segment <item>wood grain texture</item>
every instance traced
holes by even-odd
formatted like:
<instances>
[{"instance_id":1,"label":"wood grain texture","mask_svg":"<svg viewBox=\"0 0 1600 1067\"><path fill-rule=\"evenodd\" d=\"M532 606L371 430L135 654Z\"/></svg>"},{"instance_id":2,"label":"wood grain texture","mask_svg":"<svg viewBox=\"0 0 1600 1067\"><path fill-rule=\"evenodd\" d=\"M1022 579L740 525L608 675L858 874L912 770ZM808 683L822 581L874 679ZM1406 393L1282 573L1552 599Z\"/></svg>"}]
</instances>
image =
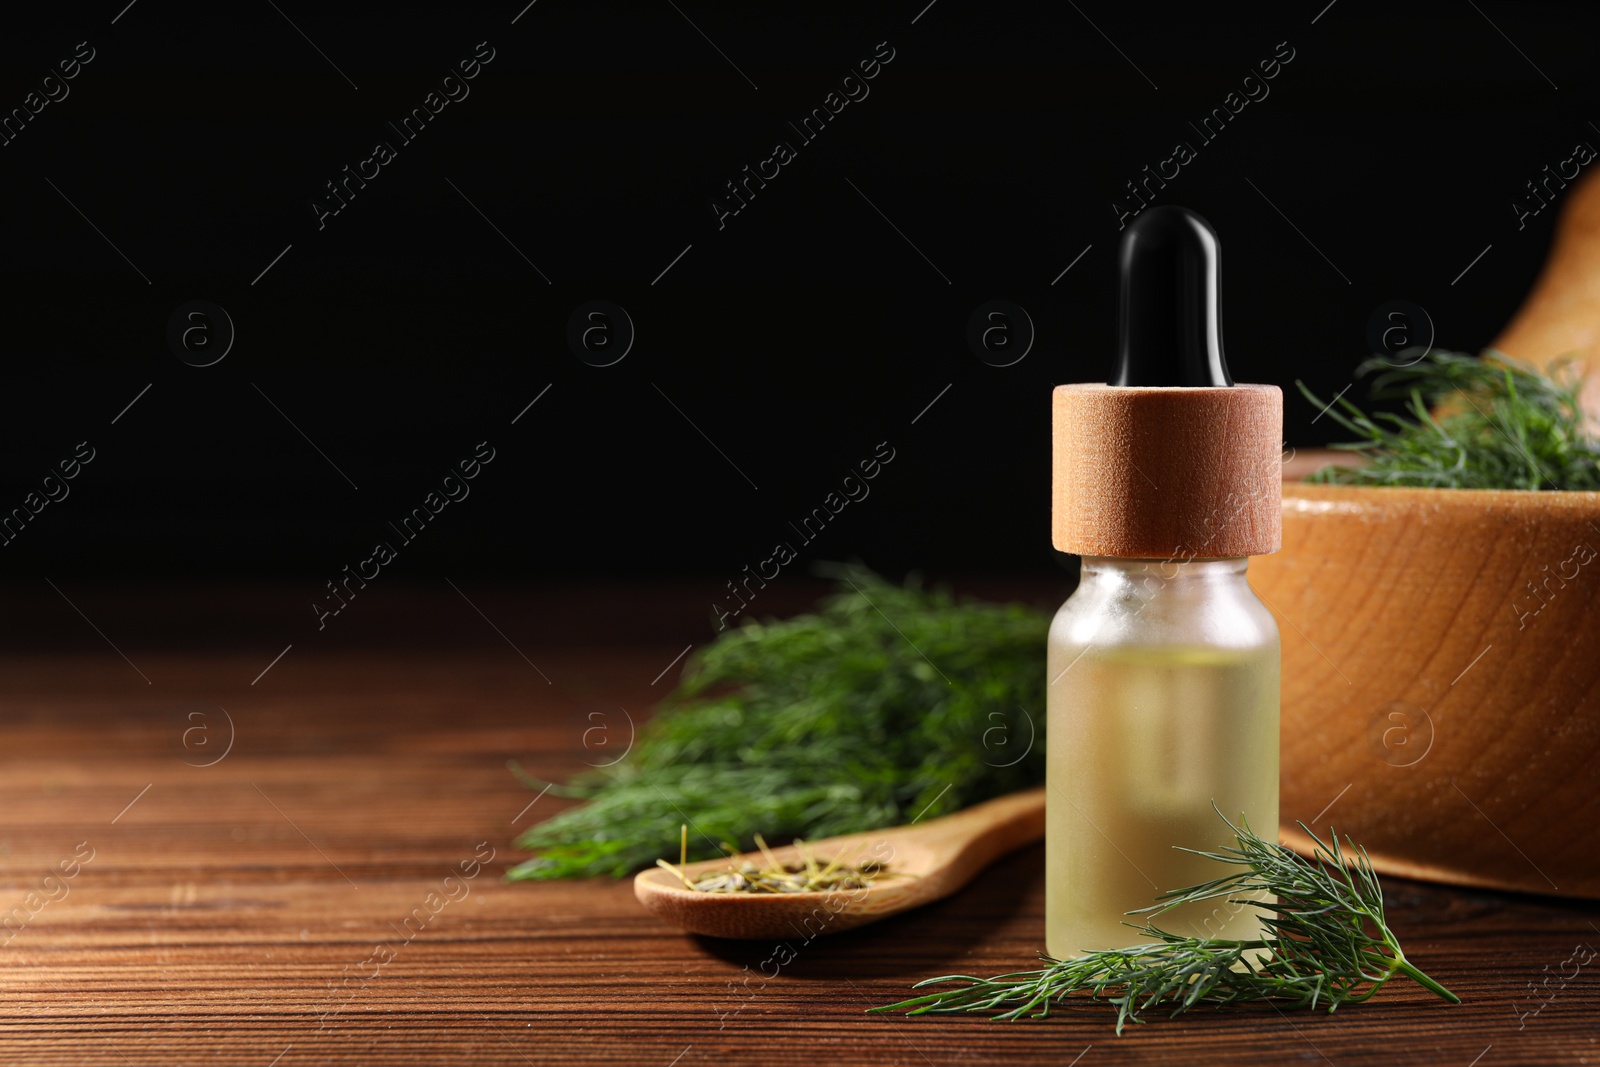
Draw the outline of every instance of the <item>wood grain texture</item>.
<instances>
[{"instance_id":1,"label":"wood grain texture","mask_svg":"<svg viewBox=\"0 0 1600 1067\"><path fill-rule=\"evenodd\" d=\"M1384 488L1285 484L1283 552L1251 561L1250 581L1278 618L1283 637L1282 816L1288 829L1297 820L1332 822L1366 843L1381 871L1466 884L1590 897L1600 896L1600 640L1593 610L1600 577L1600 493Z\"/></svg>"},{"instance_id":2,"label":"wood grain texture","mask_svg":"<svg viewBox=\"0 0 1600 1067\"><path fill-rule=\"evenodd\" d=\"M1279 490L1282 474L1282 392L1277 386L1241 384L1229 387L1108 386L1099 382L1059 385L1052 391L1052 543L1056 549L1081 555L1152 559L1245 557L1277 551L1281 541Z\"/></svg>"},{"instance_id":3,"label":"wood grain texture","mask_svg":"<svg viewBox=\"0 0 1600 1067\"><path fill-rule=\"evenodd\" d=\"M949 899L844 935L792 942L796 958L768 979L771 945L687 937L643 911L627 881L502 884L516 831L565 803L521 788L503 766L514 755L536 774L562 776L600 758L582 744L591 711L625 707L638 719L661 689L649 684L682 642L629 650L544 649L536 657L550 685L509 649L429 654L414 649L320 657L299 647L251 687L267 656L168 657L130 649L149 685L108 649L0 661L5 713L0 725L0 906L14 908L85 841L94 857L0 949L0 1062L38 1064L633 1064L998 1063L1101 1064L1428 1064L1489 1066L1591 1062L1599 1054L1600 960L1556 978L1576 944L1600 945L1594 905L1389 881L1391 917L1417 962L1467 999L1451 1008L1408 986L1333 1016L1252 1011L1153 1023L1117 1040L1105 1008L1078 1005L1043 1023L996 1024L970 1019L865 1016L863 1008L903 996L913 981L954 970L989 974L1025 966L1043 942L1043 849L1015 852ZM237 729L233 750L213 767L190 767L218 751L181 743L189 712L226 708ZM409 939L397 929L483 842L496 855ZM1527 987L1551 978L1546 1007L1518 1023L1536 1003Z\"/></svg>"}]
</instances>

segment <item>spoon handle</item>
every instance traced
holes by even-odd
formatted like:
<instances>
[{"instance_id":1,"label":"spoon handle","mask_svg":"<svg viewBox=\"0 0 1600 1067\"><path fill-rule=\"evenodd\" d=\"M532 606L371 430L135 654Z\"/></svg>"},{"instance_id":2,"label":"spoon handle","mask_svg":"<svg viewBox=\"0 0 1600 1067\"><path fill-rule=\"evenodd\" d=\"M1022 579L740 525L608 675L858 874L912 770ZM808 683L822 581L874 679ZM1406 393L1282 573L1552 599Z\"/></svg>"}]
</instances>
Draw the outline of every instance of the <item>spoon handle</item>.
<instances>
[{"instance_id":1,"label":"spoon handle","mask_svg":"<svg viewBox=\"0 0 1600 1067\"><path fill-rule=\"evenodd\" d=\"M930 866L947 865L954 873L969 875L986 866L1003 854L1043 839L1045 826L1045 788L1039 788L999 797L919 826L910 826L891 832L894 838L926 848L934 859Z\"/></svg>"}]
</instances>

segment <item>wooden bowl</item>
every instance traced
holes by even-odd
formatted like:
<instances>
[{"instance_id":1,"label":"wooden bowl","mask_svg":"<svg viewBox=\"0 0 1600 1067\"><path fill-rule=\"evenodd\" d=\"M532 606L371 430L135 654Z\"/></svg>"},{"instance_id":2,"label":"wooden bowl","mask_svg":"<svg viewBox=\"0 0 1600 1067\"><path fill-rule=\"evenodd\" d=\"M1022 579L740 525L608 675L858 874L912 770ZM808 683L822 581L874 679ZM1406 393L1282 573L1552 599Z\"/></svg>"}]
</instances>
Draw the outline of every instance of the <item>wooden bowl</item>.
<instances>
[{"instance_id":1,"label":"wooden bowl","mask_svg":"<svg viewBox=\"0 0 1600 1067\"><path fill-rule=\"evenodd\" d=\"M1251 581L1278 617L1283 641L1282 819L1284 840L1301 849L1309 843L1293 824L1302 819L1324 834L1330 824L1365 844L1381 871L1451 883L1600 898L1600 620L1592 609L1600 594L1600 493L1337 487L1285 483L1282 552L1251 561ZM1565 356L1589 371L1583 401L1592 416L1600 407L1600 298L1600 171L1570 189L1545 267L1522 307L1491 348L1535 365Z\"/></svg>"},{"instance_id":2,"label":"wooden bowl","mask_svg":"<svg viewBox=\"0 0 1600 1067\"><path fill-rule=\"evenodd\" d=\"M1301 848L1309 843L1293 824L1304 820L1325 837L1330 824L1366 845L1379 871L1452 883L1587 897L1600 897L1600 629L1591 608L1600 592L1600 493L1343 487L1285 484L1282 549L1250 563L1251 582L1278 618L1283 641L1282 814L1284 841Z\"/></svg>"}]
</instances>

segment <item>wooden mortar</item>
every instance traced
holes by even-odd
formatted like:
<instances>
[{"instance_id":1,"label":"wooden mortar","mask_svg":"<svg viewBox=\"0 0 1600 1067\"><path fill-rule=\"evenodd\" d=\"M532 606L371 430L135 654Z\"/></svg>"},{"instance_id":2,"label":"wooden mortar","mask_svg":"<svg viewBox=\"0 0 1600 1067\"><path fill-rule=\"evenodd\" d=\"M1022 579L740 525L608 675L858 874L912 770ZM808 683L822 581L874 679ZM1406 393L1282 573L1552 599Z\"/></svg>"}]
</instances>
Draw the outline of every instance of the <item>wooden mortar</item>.
<instances>
[{"instance_id":1,"label":"wooden mortar","mask_svg":"<svg viewBox=\"0 0 1600 1067\"><path fill-rule=\"evenodd\" d=\"M1508 491L1318 486L1284 482L1282 551L1251 561L1251 582L1279 620L1283 642L1281 833L1285 842L1303 851L1310 843L1294 823L1303 819L1325 838L1331 825L1366 846L1380 872L1450 883L1581 897L1600 897L1600 631L1592 606L1600 592L1600 492ZM1570 192L1546 267L1516 316L1492 348L1541 366L1566 354L1594 366L1600 351L1600 182L1589 176ZM1600 380L1591 378L1583 393L1588 411L1600 410Z\"/></svg>"}]
</instances>

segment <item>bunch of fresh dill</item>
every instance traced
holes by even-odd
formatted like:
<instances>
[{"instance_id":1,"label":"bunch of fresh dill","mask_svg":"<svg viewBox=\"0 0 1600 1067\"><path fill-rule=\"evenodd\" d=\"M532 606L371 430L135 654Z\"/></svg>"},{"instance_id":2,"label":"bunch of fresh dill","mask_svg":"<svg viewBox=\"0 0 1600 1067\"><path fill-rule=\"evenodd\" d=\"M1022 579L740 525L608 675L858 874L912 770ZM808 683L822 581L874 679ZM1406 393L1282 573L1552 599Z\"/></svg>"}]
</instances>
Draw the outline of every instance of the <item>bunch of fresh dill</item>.
<instances>
[{"instance_id":1,"label":"bunch of fresh dill","mask_svg":"<svg viewBox=\"0 0 1600 1067\"><path fill-rule=\"evenodd\" d=\"M954 811L1043 781L1046 614L1028 607L955 601L948 593L889 583L861 567L834 567L839 589L814 613L781 621L749 622L723 633L693 658L679 687L645 728L630 755L614 767L581 776L561 791L589 801L535 826L518 838L518 846L540 854L509 872L516 879L624 875L677 851L679 826L688 823L691 860L751 849L756 832L772 839L824 837L879 828Z\"/></svg>"},{"instance_id":2,"label":"bunch of fresh dill","mask_svg":"<svg viewBox=\"0 0 1600 1067\"><path fill-rule=\"evenodd\" d=\"M1266 1001L1280 1007L1324 1007L1331 1013L1341 1004L1369 999L1396 974L1404 974L1447 1001L1459 1003L1458 997L1408 961L1385 917L1382 891L1364 848L1347 855L1334 833L1328 845L1300 823L1317 847L1309 859L1230 823L1238 842L1219 853L1185 850L1244 870L1162 896L1159 904L1136 913L1151 916L1144 925L1126 924L1154 943L1094 952L1067 961L1043 957L1048 967L985 979L956 975L927 979L915 988L943 982L965 982L963 989L928 994L870 1011L908 1010L910 1014L1006 1009L994 1018L1046 1017L1052 1004L1078 992L1116 1006L1118 1035L1127 1022L1143 1022L1142 1013L1152 1008L1170 1008L1173 1018L1200 1004L1217 1006ZM1174 935L1155 925L1159 916L1178 906L1201 901L1248 904L1263 910L1264 937L1243 941ZM1232 896L1258 891L1274 894L1276 903Z\"/></svg>"},{"instance_id":3,"label":"bunch of fresh dill","mask_svg":"<svg viewBox=\"0 0 1600 1067\"><path fill-rule=\"evenodd\" d=\"M1409 366L1396 367L1378 358L1360 365L1358 375L1383 367L1390 368L1373 381L1373 398L1406 397L1411 419L1388 412L1369 417L1350 401L1338 398L1324 410L1362 440L1331 446L1357 452L1369 461L1362 467L1331 466L1314 473L1306 481L1336 484L1464 488L1585 490L1600 489L1600 448L1578 400L1582 381L1568 364L1556 365L1549 375L1495 352L1483 359L1447 351L1433 351ZM1325 406L1302 382L1296 382L1304 396L1319 407Z\"/></svg>"}]
</instances>

